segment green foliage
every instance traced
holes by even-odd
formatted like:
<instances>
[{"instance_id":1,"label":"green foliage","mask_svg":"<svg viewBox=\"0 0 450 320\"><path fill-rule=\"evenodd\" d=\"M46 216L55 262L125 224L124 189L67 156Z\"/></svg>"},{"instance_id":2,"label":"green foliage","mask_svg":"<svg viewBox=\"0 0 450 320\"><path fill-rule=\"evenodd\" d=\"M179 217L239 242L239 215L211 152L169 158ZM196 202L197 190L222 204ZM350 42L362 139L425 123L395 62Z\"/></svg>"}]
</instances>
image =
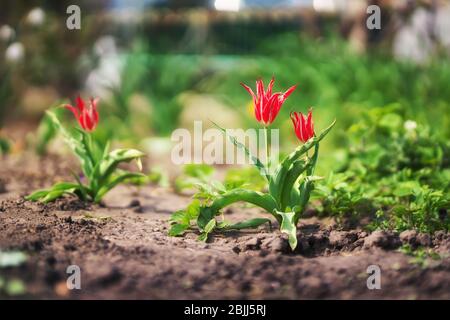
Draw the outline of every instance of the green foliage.
<instances>
[{"instance_id":1,"label":"green foliage","mask_svg":"<svg viewBox=\"0 0 450 320\"><path fill-rule=\"evenodd\" d=\"M199 57L185 56L175 56L169 57L157 55L148 55L145 67L146 73L144 77L146 86L142 89L144 93L154 105L152 112L152 127L157 134L164 135L168 135L177 127L181 106L178 100L178 95L183 92L193 89L202 78L202 70Z\"/></svg>"},{"instance_id":2,"label":"green foliage","mask_svg":"<svg viewBox=\"0 0 450 320\"><path fill-rule=\"evenodd\" d=\"M124 172L117 167L122 163L135 161L141 171L141 158L145 155L141 152L134 149L120 149L109 151L109 144L102 148L95 144L89 133L78 129L74 132L70 132L65 129L53 112L49 111L47 113L53 124L62 135L66 143L78 158L81 164L83 174L82 178L73 172L76 183L68 183L64 182L58 183L49 189L39 190L26 197L27 200L49 202L61 197L66 194L73 194L85 201L92 201L99 203L106 193L119 184L144 176L140 173ZM84 184L82 180L88 180Z\"/></svg>"},{"instance_id":3,"label":"green foliage","mask_svg":"<svg viewBox=\"0 0 450 320\"><path fill-rule=\"evenodd\" d=\"M271 38L270 41L263 41L261 46L255 48L255 52L250 56L241 56L233 60L234 64L222 72L218 72L209 82L205 83L205 90L226 96L227 101L239 110L248 102L248 96L242 88L235 86L239 82L249 83L256 78L270 79L275 74L280 88L295 84L299 86L290 101L295 100L295 106L319 106L315 110L328 119L337 118L340 125L345 127L353 123L362 110L395 103L400 103L402 110L415 114L417 118L434 125L436 129L446 135L450 134L450 118L446 115L450 107L450 92L446 89L450 79L450 63L447 59L437 58L427 65L420 65L396 60L378 50L372 50L365 55L355 54L348 46L346 41L338 37L328 37L321 39L313 39L306 37L300 37L293 32ZM288 105L280 110L280 119L286 119L293 106ZM342 146L336 134L332 141Z\"/></svg>"},{"instance_id":4,"label":"green foliage","mask_svg":"<svg viewBox=\"0 0 450 320\"><path fill-rule=\"evenodd\" d=\"M422 267L422 268L426 268L429 264L431 259L432 260L439 260L444 257L442 257L437 253L431 249L429 248L420 247L413 249L410 244L406 244L397 250L407 255L412 257L411 262L411 263L416 264Z\"/></svg>"},{"instance_id":5,"label":"green foliage","mask_svg":"<svg viewBox=\"0 0 450 320\"><path fill-rule=\"evenodd\" d=\"M146 97L151 105L151 110L147 110L147 125L158 135L169 135L178 125L178 121L181 109L181 105L178 98L181 93L194 89L201 80L208 75L201 63L201 57L189 55L165 55L155 54L152 49L143 39L139 39L133 45L131 51L124 58L124 68L121 75L127 81L123 81L121 88L113 88L114 98L112 104L115 116L128 122L135 121L133 117L137 111L130 108L130 98L133 94L138 93Z\"/></svg>"},{"instance_id":6,"label":"green foliage","mask_svg":"<svg viewBox=\"0 0 450 320\"><path fill-rule=\"evenodd\" d=\"M337 173L331 173L316 189L315 195L324 200L318 207L321 214L335 216L341 221L347 220L360 221L365 215L370 217L369 229L383 228L400 231L414 229L423 232L433 232L437 230L450 230L450 196L450 165L449 161L450 145L446 139L425 125L407 119L401 112L398 105L391 105L384 108L376 108L365 113L361 121L351 126L346 134L348 147L342 163Z\"/></svg>"},{"instance_id":7,"label":"green foliage","mask_svg":"<svg viewBox=\"0 0 450 320\"><path fill-rule=\"evenodd\" d=\"M379 210L376 218L371 227L381 227L400 231L410 229L415 229L424 232L433 232L437 230L450 230L450 218L448 211L450 208L450 199L448 195L444 195L442 191L432 190L426 185L423 186L417 185L413 190L407 191L409 189L397 189L396 191L400 190L401 194L395 194L397 203L393 204L390 198L387 202L385 198L375 200L382 204L388 202L393 205L387 210Z\"/></svg>"},{"instance_id":8,"label":"green foliage","mask_svg":"<svg viewBox=\"0 0 450 320\"><path fill-rule=\"evenodd\" d=\"M233 224L228 224L226 223L221 225L221 228L227 230L232 230L249 229L256 228L263 224L269 224L270 228L271 226L271 220L266 218L256 218L244 221Z\"/></svg>"},{"instance_id":9,"label":"green foliage","mask_svg":"<svg viewBox=\"0 0 450 320\"><path fill-rule=\"evenodd\" d=\"M28 258L26 254L20 251L0 251L0 270L6 268L10 268L19 267L25 263ZM7 296L17 296L26 293L26 288L24 284L21 280L17 279L6 279L0 276L0 296L3 292Z\"/></svg>"},{"instance_id":10,"label":"green foliage","mask_svg":"<svg viewBox=\"0 0 450 320\"><path fill-rule=\"evenodd\" d=\"M35 151L40 155L46 154L49 143L57 136L58 130L55 126L52 117L46 113L42 118L39 124L36 135L37 135L35 143ZM56 107L62 103L57 103L50 109L53 109L56 116L59 117L62 115L63 108Z\"/></svg>"},{"instance_id":11,"label":"green foliage","mask_svg":"<svg viewBox=\"0 0 450 320\"><path fill-rule=\"evenodd\" d=\"M269 173L266 167L258 157L252 154L248 148L235 137L228 134L228 132L223 128L219 126L213 122L214 126L220 130L236 147L244 151L246 156L250 159L252 164L268 179L269 179Z\"/></svg>"},{"instance_id":12,"label":"green foliage","mask_svg":"<svg viewBox=\"0 0 450 320\"><path fill-rule=\"evenodd\" d=\"M257 169L253 167L247 167L245 168L234 168L227 170L224 180L224 185L231 189L236 188L240 188L244 187L251 190L258 191L263 191L267 184L265 179L262 177Z\"/></svg>"},{"instance_id":13,"label":"green foliage","mask_svg":"<svg viewBox=\"0 0 450 320\"><path fill-rule=\"evenodd\" d=\"M10 143L7 139L3 138L0 137L0 155L1 155L9 153L10 149Z\"/></svg>"},{"instance_id":14,"label":"green foliage","mask_svg":"<svg viewBox=\"0 0 450 320\"><path fill-rule=\"evenodd\" d=\"M4 122L4 118L5 118L8 111L9 111L7 107L9 103L13 100L14 96L12 93L12 85L11 72L5 68L5 71L1 62L0 65L0 79L3 79L0 83L0 128L3 127ZM0 151L1 154L1 148Z\"/></svg>"},{"instance_id":15,"label":"green foliage","mask_svg":"<svg viewBox=\"0 0 450 320\"><path fill-rule=\"evenodd\" d=\"M188 190L196 188L200 188L205 190L209 190L208 183L214 173L214 168L211 166L203 164L188 164L183 167L183 173L176 178L174 185L176 192L181 193L186 190Z\"/></svg>"},{"instance_id":16,"label":"green foliage","mask_svg":"<svg viewBox=\"0 0 450 320\"><path fill-rule=\"evenodd\" d=\"M342 223L345 221L357 222L362 217L368 214L375 212L369 195L365 195L361 185L357 183L351 183L351 175L348 173L336 173L331 172L327 178L321 183L317 183L313 198L321 199L317 207L319 209L319 213L326 215L330 215L336 218L338 222Z\"/></svg>"},{"instance_id":17,"label":"green foliage","mask_svg":"<svg viewBox=\"0 0 450 320\"><path fill-rule=\"evenodd\" d=\"M287 234L290 246L293 250L296 248L297 244L297 222L295 221L295 217L296 213L294 212L281 212L277 211L277 212L282 218L282 222L280 227L280 231Z\"/></svg>"},{"instance_id":18,"label":"green foliage","mask_svg":"<svg viewBox=\"0 0 450 320\"><path fill-rule=\"evenodd\" d=\"M0 276L0 293L5 293L6 295L11 297L18 296L22 295L26 293L26 287L22 280L18 279L4 279L4 278Z\"/></svg>"},{"instance_id":19,"label":"green foliage","mask_svg":"<svg viewBox=\"0 0 450 320\"><path fill-rule=\"evenodd\" d=\"M256 171L265 178L268 192L260 192L248 188L240 181L231 184L211 183L207 181L212 173L207 167L197 166L186 166L182 182L187 180L186 175L195 181L191 183L199 188L199 192L194 195L195 201L184 211L175 212L172 216L172 225L169 234L173 236L181 235L191 227L191 221L196 219L197 227L201 231L200 240L205 241L213 231L226 231L232 229L255 228L265 223L270 223L270 219L253 219L232 225L223 220L217 224L216 216L221 216L221 210L230 205L237 202L245 202L259 207L271 214L278 221L281 231L288 234L290 246L294 250L297 244L296 231L296 225L309 200L315 181L321 178L313 175L318 156L319 143L329 132L336 122L332 124L318 135L297 148L282 161L271 176L268 169L256 156L252 155L249 149L235 138L227 135L236 147L243 149L254 166ZM315 149L313 154L310 158L308 153L309 149ZM226 134L226 130L220 129Z\"/></svg>"},{"instance_id":20,"label":"green foliage","mask_svg":"<svg viewBox=\"0 0 450 320\"><path fill-rule=\"evenodd\" d=\"M191 221L197 219L200 209L200 200L194 199L187 207L185 210L181 210L176 212L171 215L170 221L172 224L169 234L171 236L178 236L183 234L191 225Z\"/></svg>"},{"instance_id":21,"label":"green foliage","mask_svg":"<svg viewBox=\"0 0 450 320\"><path fill-rule=\"evenodd\" d=\"M150 169L150 171L147 176L147 181L152 184L156 184L162 187L168 187L169 185L169 178L167 172L158 167L154 167Z\"/></svg>"}]
</instances>

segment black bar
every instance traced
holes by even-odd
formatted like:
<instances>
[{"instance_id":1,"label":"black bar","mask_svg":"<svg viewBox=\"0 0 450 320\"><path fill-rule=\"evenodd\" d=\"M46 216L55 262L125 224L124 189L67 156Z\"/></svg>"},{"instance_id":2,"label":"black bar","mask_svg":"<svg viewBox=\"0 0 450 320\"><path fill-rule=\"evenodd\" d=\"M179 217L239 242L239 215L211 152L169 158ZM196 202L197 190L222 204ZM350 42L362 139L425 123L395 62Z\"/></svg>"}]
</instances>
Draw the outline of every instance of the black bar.
<instances>
[{"instance_id":1,"label":"black bar","mask_svg":"<svg viewBox=\"0 0 450 320\"><path fill-rule=\"evenodd\" d=\"M165 300L120 301L110 300L106 301L54 300L2 300L0 304L1 314L6 316L8 312L16 318L21 315L26 315L30 312L60 319L66 318L66 316L84 318L98 315L103 319L108 315L131 320L135 318L146 319L185 319L282 319L288 316L289 319L304 319L312 316L321 318L328 316L347 318L364 319L368 317L379 317L383 319L391 317L396 313L403 318L411 315L416 317L422 314L428 317L433 314L446 314L450 305L449 301L413 301L363 300L346 300L342 301L332 300L318 300L284 301L265 300L243 301L236 300L228 301L209 300L205 301L185 300L175 300L171 301ZM264 309L264 315L260 312Z\"/></svg>"}]
</instances>

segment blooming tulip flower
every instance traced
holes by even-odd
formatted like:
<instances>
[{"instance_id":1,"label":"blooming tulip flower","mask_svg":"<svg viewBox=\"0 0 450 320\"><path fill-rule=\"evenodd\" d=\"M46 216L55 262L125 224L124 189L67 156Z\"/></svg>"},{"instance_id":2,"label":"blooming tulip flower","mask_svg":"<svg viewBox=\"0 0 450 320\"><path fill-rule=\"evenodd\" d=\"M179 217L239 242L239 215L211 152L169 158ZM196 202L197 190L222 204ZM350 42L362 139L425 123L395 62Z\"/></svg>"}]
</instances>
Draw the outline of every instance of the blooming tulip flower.
<instances>
[{"instance_id":1,"label":"blooming tulip flower","mask_svg":"<svg viewBox=\"0 0 450 320\"><path fill-rule=\"evenodd\" d=\"M258 80L256 83L256 96L250 87L242 83L241 84L245 89L246 91L250 93L253 99L255 118L256 116L257 121L261 123L265 126L270 125L275 119L282 105L292 92L296 89L296 85L289 88L286 92L282 93L283 92L272 93L272 89L274 84L275 79L273 77L268 86L267 91L264 90L264 85L262 80Z\"/></svg>"},{"instance_id":2,"label":"blooming tulip flower","mask_svg":"<svg viewBox=\"0 0 450 320\"><path fill-rule=\"evenodd\" d=\"M68 104L64 106L73 113L78 122L82 129L88 132L93 131L96 127L99 121L99 115L97 111L97 107L98 99L91 98L88 105L86 106L82 98L79 95L76 100L76 107Z\"/></svg>"},{"instance_id":3,"label":"blooming tulip flower","mask_svg":"<svg viewBox=\"0 0 450 320\"><path fill-rule=\"evenodd\" d=\"M72 112L83 130L66 130L53 110L47 110L46 115L56 130L62 133L62 136L67 145L78 159L80 164L81 174L78 175L73 173L76 182L59 182L47 189L41 189L34 192L26 197L27 200L36 201L47 203L70 194L78 197L83 201L91 201L96 203L100 203L102 199L111 189L129 179L141 179L147 177L141 173L124 171L118 168L119 163L126 163L135 160L140 171L142 167L141 159L145 154L135 149L118 149L110 151L110 145L109 141L103 144L99 143L96 139L95 135L90 134L96 127L99 121L99 116L97 110L97 105L98 99L91 98L86 104L79 95L76 100L76 107L68 104L63 106Z\"/></svg>"},{"instance_id":4,"label":"blooming tulip flower","mask_svg":"<svg viewBox=\"0 0 450 320\"><path fill-rule=\"evenodd\" d=\"M314 126L312 118L312 110L309 110L308 114L309 115L305 116L300 112L291 112L290 116L293 123L296 135L300 141L304 143L306 142L315 135L314 130Z\"/></svg>"}]
</instances>

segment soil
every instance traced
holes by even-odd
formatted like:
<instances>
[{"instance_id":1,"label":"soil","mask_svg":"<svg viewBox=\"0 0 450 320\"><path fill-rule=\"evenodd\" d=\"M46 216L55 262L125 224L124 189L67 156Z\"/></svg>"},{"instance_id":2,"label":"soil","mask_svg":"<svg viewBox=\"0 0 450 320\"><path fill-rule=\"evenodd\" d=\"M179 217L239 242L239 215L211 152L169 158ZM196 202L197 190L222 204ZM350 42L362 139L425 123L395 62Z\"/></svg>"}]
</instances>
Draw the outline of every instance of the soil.
<instances>
[{"instance_id":1,"label":"soil","mask_svg":"<svg viewBox=\"0 0 450 320\"><path fill-rule=\"evenodd\" d=\"M177 195L170 189L153 186L144 187L122 186L116 188L106 197L103 206L82 203L76 198L66 198L47 205L25 201L23 196L36 189L49 186L56 181L71 180L69 170L74 164L55 157L38 158L30 154L0 158L0 251L20 250L28 254L27 262L17 267L0 268L0 279L20 279L26 285L26 292L17 298L84 299L338 299L450 299L450 235L443 231L429 236L409 230L400 234L378 231L371 234L359 229L342 230L331 220L320 220L313 217L301 220L298 233L299 243L296 252L291 252L286 239L274 226L272 231L267 227L251 231L234 232L215 236L207 243L197 241L197 234L191 232L181 239L167 236L169 215L174 211L183 208L190 201L189 197ZM422 264L397 249L403 244L428 248L439 254L441 259L425 259ZM255 208L235 206L226 211L226 220L232 220L268 215ZM81 290L68 290L66 284L67 276L66 270L69 265L78 265L81 269ZM381 289L369 290L367 286L368 265L378 265L381 270ZM9 298L4 292L0 291L0 298Z\"/></svg>"}]
</instances>

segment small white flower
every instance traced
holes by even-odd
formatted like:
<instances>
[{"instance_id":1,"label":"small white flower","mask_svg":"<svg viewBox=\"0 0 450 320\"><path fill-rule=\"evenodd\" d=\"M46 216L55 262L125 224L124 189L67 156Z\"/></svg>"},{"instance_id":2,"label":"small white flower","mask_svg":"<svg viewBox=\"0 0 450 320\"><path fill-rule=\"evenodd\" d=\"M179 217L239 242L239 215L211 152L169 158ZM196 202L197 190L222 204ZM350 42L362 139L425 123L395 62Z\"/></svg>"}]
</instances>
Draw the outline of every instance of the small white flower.
<instances>
[{"instance_id":1,"label":"small white flower","mask_svg":"<svg viewBox=\"0 0 450 320\"><path fill-rule=\"evenodd\" d=\"M4 26L0 27L0 40L6 42L13 38L15 36L15 32L13 28L12 28L8 25L2 25Z\"/></svg>"},{"instance_id":2,"label":"small white flower","mask_svg":"<svg viewBox=\"0 0 450 320\"><path fill-rule=\"evenodd\" d=\"M408 131L414 131L417 127L417 123L415 121L411 120L406 120L404 124L404 128Z\"/></svg>"},{"instance_id":3,"label":"small white flower","mask_svg":"<svg viewBox=\"0 0 450 320\"><path fill-rule=\"evenodd\" d=\"M45 19L45 12L40 8L38 7L33 9L27 14L26 21L30 24L36 26L42 25L44 23Z\"/></svg>"},{"instance_id":4,"label":"small white flower","mask_svg":"<svg viewBox=\"0 0 450 320\"><path fill-rule=\"evenodd\" d=\"M23 59L25 54L25 49L22 43L18 42L14 42L6 49L5 54L5 59L9 62L14 63L19 61Z\"/></svg>"}]
</instances>

